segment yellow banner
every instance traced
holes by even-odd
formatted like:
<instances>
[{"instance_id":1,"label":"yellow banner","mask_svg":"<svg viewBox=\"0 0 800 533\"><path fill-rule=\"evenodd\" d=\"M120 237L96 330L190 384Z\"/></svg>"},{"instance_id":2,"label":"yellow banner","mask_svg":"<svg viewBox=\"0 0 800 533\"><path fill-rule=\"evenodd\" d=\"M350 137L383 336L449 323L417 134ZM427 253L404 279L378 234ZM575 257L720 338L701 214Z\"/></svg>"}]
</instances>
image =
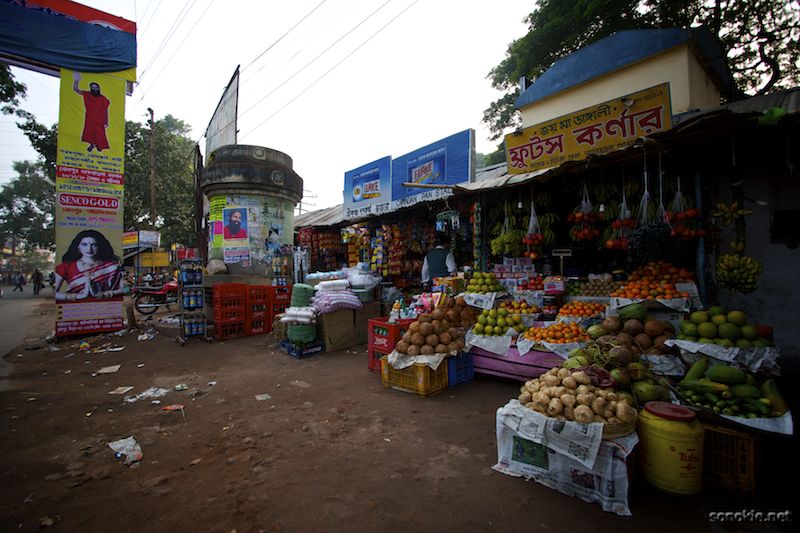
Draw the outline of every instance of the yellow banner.
<instances>
[{"instance_id":1,"label":"yellow banner","mask_svg":"<svg viewBox=\"0 0 800 533\"><path fill-rule=\"evenodd\" d=\"M164 267L170 265L170 258L168 252L149 252L140 254L139 259L139 267Z\"/></svg>"},{"instance_id":2,"label":"yellow banner","mask_svg":"<svg viewBox=\"0 0 800 533\"><path fill-rule=\"evenodd\" d=\"M55 298L59 307L55 333L59 336L115 331L123 327L122 303L124 288L124 273L121 261L122 254L125 127L124 112L125 96L125 79L109 74L85 73L62 69L61 73L56 186L56 252L57 256Z\"/></svg>"},{"instance_id":3,"label":"yellow banner","mask_svg":"<svg viewBox=\"0 0 800 533\"><path fill-rule=\"evenodd\" d=\"M505 136L506 158L509 173L516 174L557 166L567 161L581 160L590 155L604 154L632 144L640 137L671 129L671 112L669 84L667 83L634 93L526 128L520 133L513 133Z\"/></svg>"}]
</instances>

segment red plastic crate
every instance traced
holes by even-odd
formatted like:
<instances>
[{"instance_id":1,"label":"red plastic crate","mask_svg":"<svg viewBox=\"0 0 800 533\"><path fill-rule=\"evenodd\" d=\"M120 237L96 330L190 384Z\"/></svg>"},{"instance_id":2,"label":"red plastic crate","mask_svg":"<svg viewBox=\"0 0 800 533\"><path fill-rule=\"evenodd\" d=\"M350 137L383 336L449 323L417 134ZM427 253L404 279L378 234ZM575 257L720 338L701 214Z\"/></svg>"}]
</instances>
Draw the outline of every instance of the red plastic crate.
<instances>
[{"instance_id":1,"label":"red plastic crate","mask_svg":"<svg viewBox=\"0 0 800 533\"><path fill-rule=\"evenodd\" d=\"M249 336L252 335L265 334L271 331L271 324L268 325L267 321L265 317L252 320L249 319L245 321L245 335Z\"/></svg>"},{"instance_id":2,"label":"red plastic crate","mask_svg":"<svg viewBox=\"0 0 800 533\"><path fill-rule=\"evenodd\" d=\"M247 294L246 292L247 286L246 284L234 283L222 283L213 285L213 298L215 302L219 299L230 297L246 298Z\"/></svg>"},{"instance_id":3,"label":"red plastic crate","mask_svg":"<svg viewBox=\"0 0 800 533\"><path fill-rule=\"evenodd\" d=\"M246 319L245 307L227 307L220 309L215 306L214 311L214 324L230 324L240 322L244 322Z\"/></svg>"},{"instance_id":4,"label":"red plastic crate","mask_svg":"<svg viewBox=\"0 0 800 533\"><path fill-rule=\"evenodd\" d=\"M395 346L400 340L410 324L415 320L411 319L400 319L397 323L393 324L388 322L388 317L368 319L368 348L374 348L386 353L393 351Z\"/></svg>"},{"instance_id":5,"label":"red plastic crate","mask_svg":"<svg viewBox=\"0 0 800 533\"><path fill-rule=\"evenodd\" d=\"M218 340L224 340L241 337L245 336L245 321L240 322L225 324L214 323L214 337Z\"/></svg>"},{"instance_id":6,"label":"red plastic crate","mask_svg":"<svg viewBox=\"0 0 800 533\"><path fill-rule=\"evenodd\" d=\"M387 351L380 350L375 348L369 347L368 350L368 369L373 372L381 373L381 358L391 352L391 350Z\"/></svg>"},{"instance_id":7,"label":"red plastic crate","mask_svg":"<svg viewBox=\"0 0 800 533\"><path fill-rule=\"evenodd\" d=\"M248 305L262 304L266 304L270 295L269 286L263 285L247 285L247 301Z\"/></svg>"},{"instance_id":8,"label":"red plastic crate","mask_svg":"<svg viewBox=\"0 0 800 533\"><path fill-rule=\"evenodd\" d=\"M290 284L289 286L267 286L268 292L268 300L272 302L289 302L291 297L291 292L292 288Z\"/></svg>"}]
</instances>

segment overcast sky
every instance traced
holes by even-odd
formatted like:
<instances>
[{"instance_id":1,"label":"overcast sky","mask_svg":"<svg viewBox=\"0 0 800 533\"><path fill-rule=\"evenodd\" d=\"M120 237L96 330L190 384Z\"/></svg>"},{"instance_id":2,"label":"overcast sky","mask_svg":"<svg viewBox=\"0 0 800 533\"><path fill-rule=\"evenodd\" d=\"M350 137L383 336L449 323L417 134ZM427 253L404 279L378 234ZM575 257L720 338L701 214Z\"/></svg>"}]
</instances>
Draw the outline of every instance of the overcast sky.
<instances>
[{"instance_id":1,"label":"overcast sky","mask_svg":"<svg viewBox=\"0 0 800 533\"><path fill-rule=\"evenodd\" d=\"M126 103L126 119L144 123L147 107L153 108L157 119L168 113L191 125L193 139L199 140L237 64L242 68L239 102L239 144L254 144L286 152L294 161L294 169L304 180L306 207L312 210L342 203L343 173L384 156L399 156L464 129L476 129L476 150L487 154L496 148L481 120L483 111L499 96L486 76L503 58L509 44L526 33L525 17L534 9L534 0L295 0L291 2L252 0L89 0L80 2L137 22L139 84ZM58 79L13 67L14 75L29 88L23 107L49 126L58 120ZM37 155L17 129L11 116L0 116L0 185L15 176L11 166L13 160L36 159Z\"/></svg>"}]
</instances>

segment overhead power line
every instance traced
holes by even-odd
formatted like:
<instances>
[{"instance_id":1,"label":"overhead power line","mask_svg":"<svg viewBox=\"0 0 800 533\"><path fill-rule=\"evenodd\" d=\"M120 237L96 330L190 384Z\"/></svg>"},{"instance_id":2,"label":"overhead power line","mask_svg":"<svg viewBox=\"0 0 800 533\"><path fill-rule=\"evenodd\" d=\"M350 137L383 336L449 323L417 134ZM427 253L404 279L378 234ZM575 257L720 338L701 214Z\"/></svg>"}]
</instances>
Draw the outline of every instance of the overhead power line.
<instances>
[{"instance_id":1,"label":"overhead power line","mask_svg":"<svg viewBox=\"0 0 800 533\"><path fill-rule=\"evenodd\" d=\"M404 9L364 41L357 47L338 62L318 78L285 104L249 131L240 137L243 139L255 131L278 114L314 86L365 45L406 12L420 0L414 0L411 4Z\"/></svg>"},{"instance_id":2,"label":"overhead power line","mask_svg":"<svg viewBox=\"0 0 800 533\"><path fill-rule=\"evenodd\" d=\"M186 2L171 26L158 46L151 60L138 77L140 83L146 74L153 65L168 42L174 34L176 29L180 25L187 14L193 7L196 0L186 0ZM192 6L187 9L187 8L191 1Z\"/></svg>"}]
</instances>

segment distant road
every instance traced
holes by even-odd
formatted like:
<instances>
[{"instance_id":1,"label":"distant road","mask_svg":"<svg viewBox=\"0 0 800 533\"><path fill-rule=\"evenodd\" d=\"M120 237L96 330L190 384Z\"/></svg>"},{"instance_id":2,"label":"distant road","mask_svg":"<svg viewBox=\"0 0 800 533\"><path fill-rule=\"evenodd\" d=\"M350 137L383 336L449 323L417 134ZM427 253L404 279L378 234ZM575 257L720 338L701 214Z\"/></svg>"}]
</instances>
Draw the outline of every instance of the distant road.
<instances>
[{"instance_id":1,"label":"distant road","mask_svg":"<svg viewBox=\"0 0 800 533\"><path fill-rule=\"evenodd\" d=\"M13 286L4 285L0 286L4 294L0 300L0 378L9 374L14 366L3 357L34 334L44 334L42 317L38 311L41 304L52 301L53 293L49 287L42 290L38 296L34 296L31 284L24 286L24 292L12 292ZM0 391L5 387L5 380L0 379Z\"/></svg>"}]
</instances>

